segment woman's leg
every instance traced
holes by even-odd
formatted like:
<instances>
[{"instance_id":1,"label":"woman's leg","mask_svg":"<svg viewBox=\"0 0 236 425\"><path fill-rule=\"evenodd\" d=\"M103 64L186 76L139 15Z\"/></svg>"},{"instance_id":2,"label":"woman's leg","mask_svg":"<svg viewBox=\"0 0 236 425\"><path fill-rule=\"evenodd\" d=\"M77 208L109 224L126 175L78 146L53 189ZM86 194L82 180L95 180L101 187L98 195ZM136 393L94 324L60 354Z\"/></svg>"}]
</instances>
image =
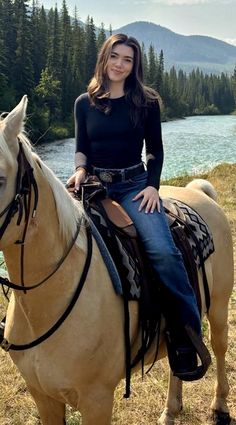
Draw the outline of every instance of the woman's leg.
<instances>
[{"instance_id":1,"label":"woman's leg","mask_svg":"<svg viewBox=\"0 0 236 425\"><path fill-rule=\"evenodd\" d=\"M108 195L120 203L127 212L133 221L139 234L148 258L160 282L163 296L162 301L162 310L167 322L167 345L170 364L174 374L184 380L200 379L206 371L210 363L210 357L208 351L202 341L201 334L201 323L195 296L187 275L181 254L175 245L168 225L162 204L160 214L157 210L153 213L146 214L145 210L141 211L138 210L141 200L133 201L134 196L145 187L145 181L138 176L138 182L134 182L111 185L108 189ZM202 364L199 368L198 364L196 352L199 354Z\"/></svg>"},{"instance_id":2,"label":"woman's leg","mask_svg":"<svg viewBox=\"0 0 236 425\"><path fill-rule=\"evenodd\" d=\"M131 202L127 195L121 204L130 216L134 223L142 241L147 257L165 289L170 306L169 310L173 312L173 323L176 323L177 316L183 326L189 324L199 335L201 332L201 326L200 317L194 292L189 282L181 254L175 245L162 207L160 213L156 212L147 214L143 211L139 212L137 203Z\"/></svg>"},{"instance_id":3,"label":"woman's leg","mask_svg":"<svg viewBox=\"0 0 236 425\"><path fill-rule=\"evenodd\" d=\"M165 215L162 205L160 214L157 210L153 213L146 214L144 210L138 211L140 200L134 202L133 198L146 182L137 176L137 183L123 184L114 184L112 189L108 192L111 197L119 202L127 212L133 221L139 234L148 258L159 279L168 295L168 302L171 306L170 310L173 314L173 323L176 323L176 317L180 322L181 327L188 324L195 330L197 334L201 334L201 324L195 295L189 281L183 262L182 255L176 247L173 240Z\"/></svg>"}]
</instances>

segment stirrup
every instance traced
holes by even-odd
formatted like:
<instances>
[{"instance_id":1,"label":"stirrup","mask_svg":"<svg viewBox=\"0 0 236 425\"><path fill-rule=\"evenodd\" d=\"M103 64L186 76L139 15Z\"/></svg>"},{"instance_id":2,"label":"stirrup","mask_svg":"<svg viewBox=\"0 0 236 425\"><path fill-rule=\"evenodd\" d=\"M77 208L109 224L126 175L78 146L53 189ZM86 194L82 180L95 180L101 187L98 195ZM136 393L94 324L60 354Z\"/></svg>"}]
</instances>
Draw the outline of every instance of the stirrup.
<instances>
[{"instance_id":1,"label":"stirrup","mask_svg":"<svg viewBox=\"0 0 236 425\"><path fill-rule=\"evenodd\" d=\"M172 370L173 375L184 381L192 381L200 379L204 376L207 371L209 366L211 363L211 357L209 352L202 340L196 332L189 325L185 325L184 328L192 344L192 345L200 359L201 365L195 367L197 368L191 371L181 372L175 371L176 359L177 354L173 346L170 338L167 331L167 336L166 341L169 360L170 366Z\"/></svg>"}]
</instances>

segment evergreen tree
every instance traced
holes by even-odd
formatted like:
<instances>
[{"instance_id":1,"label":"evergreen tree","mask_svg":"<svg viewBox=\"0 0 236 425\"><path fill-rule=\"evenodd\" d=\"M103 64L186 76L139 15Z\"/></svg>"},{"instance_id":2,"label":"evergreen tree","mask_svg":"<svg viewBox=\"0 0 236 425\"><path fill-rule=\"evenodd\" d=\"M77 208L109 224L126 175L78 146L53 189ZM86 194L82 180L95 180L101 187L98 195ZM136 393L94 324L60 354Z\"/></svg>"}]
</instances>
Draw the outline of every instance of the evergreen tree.
<instances>
[{"instance_id":1,"label":"evergreen tree","mask_svg":"<svg viewBox=\"0 0 236 425\"><path fill-rule=\"evenodd\" d=\"M104 25L105 24L101 23L101 26L98 33L97 40L97 51L99 52L101 47L105 41L106 39L106 35L104 27Z\"/></svg>"},{"instance_id":2,"label":"evergreen tree","mask_svg":"<svg viewBox=\"0 0 236 425\"><path fill-rule=\"evenodd\" d=\"M1 66L9 86L13 85L14 78L14 74L13 72L15 63L16 41L16 26L14 12L14 6L11 0L0 0L1 9L0 14L1 23L0 28L1 36L0 34L1 42L1 55L2 57L1 62Z\"/></svg>"},{"instance_id":3,"label":"evergreen tree","mask_svg":"<svg viewBox=\"0 0 236 425\"><path fill-rule=\"evenodd\" d=\"M96 33L93 19L88 16L85 29L85 68L86 82L87 84L92 77L94 73L97 57L97 48Z\"/></svg>"},{"instance_id":4,"label":"evergreen tree","mask_svg":"<svg viewBox=\"0 0 236 425\"><path fill-rule=\"evenodd\" d=\"M169 76L169 85L171 96L171 104L169 105L171 116L171 117L178 116L176 117L181 117L182 115L182 111L180 106L180 102L178 88L178 83L177 74L174 66L170 69Z\"/></svg>"},{"instance_id":5,"label":"evergreen tree","mask_svg":"<svg viewBox=\"0 0 236 425\"><path fill-rule=\"evenodd\" d=\"M156 79L157 71L157 59L154 47L152 44L149 46L148 55L148 67L147 80L147 84L152 87L155 88Z\"/></svg>"},{"instance_id":6,"label":"evergreen tree","mask_svg":"<svg viewBox=\"0 0 236 425\"><path fill-rule=\"evenodd\" d=\"M55 79L54 75L50 71L47 67L42 71L40 81L37 87L35 88L35 92L38 97L39 105L43 108L47 107L48 113L48 125L51 125L53 118L58 118L58 110L60 103L60 98L61 84L59 80Z\"/></svg>"},{"instance_id":7,"label":"evergreen tree","mask_svg":"<svg viewBox=\"0 0 236 425\"><path fill-rule=\"evenodd\" d=\"M232 78L232 89L234 98L234 102L235 102L234 108L236 108L236 66L235 64L234 72Z\"/></svg>"},{"instance_id":8,"label":"evergreen tree","mask_svg":"<svg viewBox=\"0 0 236 425\"><path fill-rule=\"evenodd\" d=\"M70 111L71 113L71 107L73 96L71 91L72 89L72 78L71 74L72 60L72 34L70 20L66 4L66 0L63 0L62 8L60 16L60 34L61 38L60 41L61 63L61 70L60 74L61 86L62 89L61 94L61 105L62 117L64 120Z\"/></svg>"},{"instance_id":9,"label":"evergreen tree","mask_svg":"<svg viewBox=\"0 0 236 425\"><path fill-rule=\"evenodd\" d=\"M49 30L48 37L48 52L46 66L51 74L55 77L53 78L60 80L61 76L61 60L60 41L61 37L60 32L60 27L58 11L56 6L55 9L50 9L48 16L48 26Z\"/></svg>"},{"instance_id":10,"label":"evergreen tree","mask_svg":"<svg viewBox=\"0 0 236 425\"><path fill-rule=\"evenodd\" d=\"M0 83L2 80L3 82L2 77L6 78L5 74L6 72L6 61L5 63L6 50L4 41L4 33L3 28L4 28L3 9L3 4L2 0L0 0Z\"/></svg>"},{"instance_id":11,"label":"evergreen tree","mask_svg":"<svg viewBox=\"0 0 236 425\"><path fill-rule=\"evenodd\" d=\"M80 94L85 91L86 87L85 74L85 32L83 28L80 24L77 15L77 10L75 7L74 17L72 27L72 69L71 67L73 85L72 92L75 98Z\"/></svg>"},{"instance_id":12,"label":"evergreen tree","mask_svg":"<svg viewBox=\"0 0 236 425\"><path fill-rule=\"evenodd\" d=\"M164 57L163 50L161 50L159 57L158 64L157 62L156 80L155 87L156 89L162 97L163 86L164 70Z\"/></svg>"},{"instance_id":13,"label":"evergreen tree","mask_svg":"<svg viewBox=\"0 0 236 425\"><path fill-rule=\"evenodd\" d=\"M232 87L228 78L226 74L222 73L219 80L219 98L217 106L221 114L229 114L234 108L234 97Z\"/></svg>"},{"instance_id":14,"label":"evergreen tree","mask_svg":"<svg viewBox=\"0 0 236 425\"><path fill-rule=\"evenodd\" d=\"M30 95L34 86L34 80L32 60L32 37L30 21L28 10L27 0L15 0L14 7L14 11L16 34L16 45L14 69L14 79L13 83L14 87L17 92L18 96L26 94Z\"/></svg>"},{"instance_id":15,"label":"evergreen tree","mask_svg":"<svg viewBox=\"0 0 236 425\"><path fill-rule=\"evenodd\" d=\"M5 107L5 100L4 95L5 97L5 93L7 90L7 83L8 83L6 75L5 51L5 48L3 36L3 21L2 16L3 18L2 11L2 5L0 0L0 114ZM4 101L3 100L4 97Z\"/></svg>"},{"instance_id":16,"label":"evergreen tree","mask_svg":"<svg viewBox=\"0 0 236 425\"><path fill-rule=\"evenodd\" d=\"M143 68L143 75L144 83L147 84L148 74L148 61L144 43L142 43L141 48L141 52Z\"/></svg>"},{"instance_id":17,"label":"evergreen tree","mask_svg":"<svg viewBox=\"0 0 236 425\"><path fill-rule=\"evenodd\" d=\"M42 71L46 65L48 38L47 17L43 6L39 8L38 0L33 0L32 9L31 21L32 31L32 60L34 72L34 81L36 85L39 83L40 76Z\"/></svg>"},{"instance_id":18,"label":"evergreen tree","mask_svg":"<svg viewBox=\"0 0 236 425\"><path fill-rule=\"evenodd\" d=\"M164 118L171 116L172 116L171 111L171 99L170 86L170 82L169 73L167 72L165 72L163 77L162 94L162 100L164 105L164 109L163 114Z\"/></svg>"}]
</instances>

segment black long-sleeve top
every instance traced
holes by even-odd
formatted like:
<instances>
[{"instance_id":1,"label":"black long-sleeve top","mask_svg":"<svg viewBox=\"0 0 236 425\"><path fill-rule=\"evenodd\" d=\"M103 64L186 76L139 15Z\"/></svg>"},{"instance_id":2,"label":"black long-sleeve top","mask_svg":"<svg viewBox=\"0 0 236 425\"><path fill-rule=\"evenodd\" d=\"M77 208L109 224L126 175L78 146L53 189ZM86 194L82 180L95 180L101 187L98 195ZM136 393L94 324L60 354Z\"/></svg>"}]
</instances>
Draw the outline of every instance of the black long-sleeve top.
<instances>
[{"instance_id":1,"label":"black long-sleeve top","mask_svg":"<svg viewBox=\"0 0 236 425\"><path fill-rule=\"evenodd\" d=\"M144 140L146 148L146 161L148 176L147 184L159 188L160 182L160 178L163 162L163 148L161 131L160 112L158 101L150 103L147 109L146 117L141 124L134 126L131 120L129 110L130 106L125 96L115 99L108 99L111 103L111 110L108 115L101 111L91 104L87 92L78 97L75 102L75 125L76 153L79 152L79 164L77 160L76 165L86 165L89 171L92 166L109 169L114 169L127 168L140 163Z\"/></svg>"}]
</instances>

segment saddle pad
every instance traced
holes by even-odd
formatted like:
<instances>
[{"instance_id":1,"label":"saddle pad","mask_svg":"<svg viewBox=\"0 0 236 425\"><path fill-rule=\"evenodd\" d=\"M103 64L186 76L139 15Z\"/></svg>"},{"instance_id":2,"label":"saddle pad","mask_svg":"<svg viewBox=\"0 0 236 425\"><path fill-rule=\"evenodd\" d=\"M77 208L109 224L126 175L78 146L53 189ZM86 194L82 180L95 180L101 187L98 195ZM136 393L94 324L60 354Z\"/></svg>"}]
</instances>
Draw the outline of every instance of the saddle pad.
<instances>
[{"instance_id":1,"label":"saddle pad","mask_svg":"<svg viewBox=\"0 0 236 425\"><path fill-rule=\"evenodd\" d=\"M107 258L111 258L117 269L118 276L122 286L122 293L127 292L129 300L138 300L140 297L141 288L144 278L139 251L136 240L137 238L135 230L134 228L132 232L133 225L131 219L129 225L123 228L116 226L107 215L107 211L104 210L104 203L102 202L95 204L91 204L87 213L89 216L100 237L103 241L103 258L107 266ZM109 254L104 259L104 248L105 246ZM114 285L114 272L113 274L113 287ZM99 247L101 251L101 244L99 243ZM116 292L119 293L117 290L115 287Z\"/></svg>"},{"instance_id":2,"label":"saddle pad","mask_svg":"<svg viewBox=\"0 0 236 425\"><path fill-rule=\"evenodd\" d=\"M214 252L214 244L212 234L209 227L199 214L189 206L178 200L172 199L173 204L184 214L186 223L192 230L198 242L202 255L204 263L210 255ZM199 255L199 251L196 242L192 236L192 235L187 232L187 237L189 241L197 267L200 269L201 263Z\"/></svg>"}]
</instances>

